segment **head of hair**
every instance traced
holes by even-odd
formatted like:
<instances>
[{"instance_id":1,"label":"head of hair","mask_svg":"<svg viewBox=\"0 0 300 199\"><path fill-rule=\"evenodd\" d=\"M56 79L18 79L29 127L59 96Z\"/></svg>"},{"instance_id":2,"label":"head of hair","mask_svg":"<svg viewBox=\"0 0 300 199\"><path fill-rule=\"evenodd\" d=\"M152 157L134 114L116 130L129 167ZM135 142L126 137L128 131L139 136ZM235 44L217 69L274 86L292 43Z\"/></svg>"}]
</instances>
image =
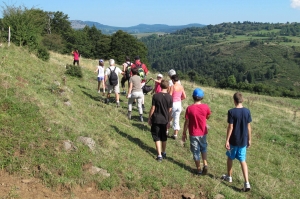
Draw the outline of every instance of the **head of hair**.
<instances>
[{"instance_id":1,"label":"head of hair","mask_svg":"<svg viewBox=\"0 0 300 199\"><path fill-rule=\"evenodd\" d=\"M171 80L175 82L177 82L179 79L178 75L174 74L176 75L171 76Z\"/></svg>"},{"instance_id":2,"label":"head of hair","mask_svg":"<svg viewBox=\"0 0 300 199\"><path fill-rule=\"evenodd\" d=\"M169 86L169 82L168 81L163 79L160 84L161 88L163 89L167 89Z\"/></svg>"},{"instance_id":3,"label":"head of hair","mask_svg":"<svg viewBox=\"0 0 300 199\"><path fill-rule=\"evenodd\" d=\"M135 67L131 69L132 75L137 75L138 73L138 68Z\"/></svg>"},{"instance_id":4,"label":"head of hair","mask_svg":"<svg viewBox=\"0 0 300 199\"><path fill-rule=\"evenodd\" d=\"M128 56L126 56L125 59L126 61L130 61L130 57Z\"/></svg>"},{"instance_id":5,"label":"head of hair","mask_svg":"<svg viewBox=\"0 0 300 199\"><path fill-rule=\"evenodd\" d=\"M237 103L242 103L243 101L243 97L241 93L240 92L236 92L233 96L233 98L235 102L235 103L239 104Z\"/></svg>"},{"instance_id":6,"label":"head of hair","mask_svg":"<svg viewBox=\"0 0 300 199\"><path fill-rule=\"evenodd\" d=\"M192 96L194 101L198 102L202 100L203 98L202 97Z\"/></svg>"},{"instance_id":7,"label":"head of hair","mask_svg":"<svg viewBox=\"0 0 300 199\"><path fill-rule=\"evenodd\" d=\"M110 67L111 66L115 64L115 60L114 59L110 59L109 62Z\"/></svg>"}]
</instances>

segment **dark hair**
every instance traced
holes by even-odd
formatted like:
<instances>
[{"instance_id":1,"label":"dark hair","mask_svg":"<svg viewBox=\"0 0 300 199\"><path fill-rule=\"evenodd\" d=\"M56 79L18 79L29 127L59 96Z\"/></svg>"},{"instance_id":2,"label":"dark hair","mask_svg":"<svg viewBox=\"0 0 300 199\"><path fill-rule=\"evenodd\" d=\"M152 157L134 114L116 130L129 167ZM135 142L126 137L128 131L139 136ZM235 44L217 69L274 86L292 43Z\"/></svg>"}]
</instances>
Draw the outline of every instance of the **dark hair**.
<instances>
[{"instance_id":1,"label":"dark hair","mask_svg":"<svg viewBox=\"0 0 300 199\"><path fill-rule=\"evenodd\" d=\"M171 76L171 80L174 80L172 81L177 82L179 79L178 75L174 74L176 75Z\"/></svg>"},{"instance_id":2,"label":"dark hair","mask_svg":"<svg viewBox=\"0 0 300 199\"><path fill-rule=\"evenodd\" d=\"M233 96L234 101L237 103L242 103L243 101L243 97L241 93L240 92L236 92Z\"/></svg>"},{"instance_id":3,"label":"dark hair","mask_svg":"<svg viewBox=\"0 0 300 199\"><path fill-rule=\"evenodd\" d=\"M202 100L203 98L202 97L192 96L194 101L198 102Z\"/></svg>"},{"instance_id":4,"label":"dark hair","mask_svg":"<svg viewBox=\"0 0 300 199\"><path fill-rule=\"evenodd\" d=\"M126 56L125 59L126 61L130 61L130 57L128 56Z\"/></svg>"},{"instance_id":5,"label":"dark hair","mask_svg":"<svg viewBox=\"0 0 300 199\"><path fill-rule=\"evenodd\" d=\"M168 81L163 79L160 84L161 88L163 89L167 89L169 86L169 82Z\"/></svg>"},{"instance_id":6,"label":"dark hair","mask_svg":"<svg viewBox=\"0 0 300 199\"><path fill-rule=\"evenodd\" d=\"M136 68L132 68L131 71L133 75L137 75L138 73L138 68L134 67Z\"/></svg>"}]
</instances>

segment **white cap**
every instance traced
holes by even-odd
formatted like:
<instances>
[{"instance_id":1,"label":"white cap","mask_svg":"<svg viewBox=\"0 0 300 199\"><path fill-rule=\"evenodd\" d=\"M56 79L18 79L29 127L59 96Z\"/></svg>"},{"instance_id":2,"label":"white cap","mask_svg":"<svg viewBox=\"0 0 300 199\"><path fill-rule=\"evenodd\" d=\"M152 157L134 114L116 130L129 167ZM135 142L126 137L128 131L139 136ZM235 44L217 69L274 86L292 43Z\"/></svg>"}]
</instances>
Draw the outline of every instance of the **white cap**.
<instances>
[{"instance_id":1,"label":"white cap","mask_svg":"<svg viewBox=\"0 0 300 199\"><path fill-rule=\"evenodd\" d=\"M157 77L163 78L163 75L162 74L158 74Z\"/></svg>"},{"instance_id":2,"label":"white cap","mask_svg":"<svg viewBox=\"0 0 300 199\"><path fill-rule=\"evenodd\" d=\"M176 73L174 69L170 69L172 70L169 70L168 74L170 77L174 75L176 75Z\"/></svg>"}]
</instances>

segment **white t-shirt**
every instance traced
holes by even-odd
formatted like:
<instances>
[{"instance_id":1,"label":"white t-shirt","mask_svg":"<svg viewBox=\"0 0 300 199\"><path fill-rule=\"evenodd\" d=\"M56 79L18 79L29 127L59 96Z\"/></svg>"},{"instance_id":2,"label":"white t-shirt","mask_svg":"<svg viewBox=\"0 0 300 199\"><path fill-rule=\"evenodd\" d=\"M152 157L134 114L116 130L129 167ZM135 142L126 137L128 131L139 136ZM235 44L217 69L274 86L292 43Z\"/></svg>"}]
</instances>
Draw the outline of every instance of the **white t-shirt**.
<instances>
[{"instance_id":1,"label":"white t-shirt","mask_svg":"<svg viewBox=\"0 0 300 199\"><path fill-rule=\"evenodd\" d=\"M109 69L111 69L111 71L114 71L115 68L115 73L119 76L120 73L121 75L122 71L119 67L113 66L111 66L105 70L105 75L107 75L109 79L110 71ZM107 84L109 84L109 81L107 81ZM119 77L118 80L119 82Z\"/></svg>"},{"instance_id":2,"label":"white t-shirt","mask_svg":"<svg viewBox=\"0 0 300 199\"><path fill-rule=\"evenodd\" d=\"M104 67L100 66L98 66L98 77L104 77L104 69L105 71Z\"/></svg>"}]
</instances>

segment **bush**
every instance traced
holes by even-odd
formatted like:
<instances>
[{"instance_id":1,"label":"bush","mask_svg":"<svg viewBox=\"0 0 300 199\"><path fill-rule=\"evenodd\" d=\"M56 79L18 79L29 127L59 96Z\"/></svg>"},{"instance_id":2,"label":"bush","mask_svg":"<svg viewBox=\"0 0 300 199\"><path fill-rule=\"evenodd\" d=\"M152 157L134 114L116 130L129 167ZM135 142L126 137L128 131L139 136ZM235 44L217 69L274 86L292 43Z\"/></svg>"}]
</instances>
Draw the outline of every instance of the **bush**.
<instances>
[{"instance_id":1,"label":"bush","mask_svg":"<svg viewBox=\"0 0 300 199\"><path fill-rule=\"evenodd\" d=\"M47 47L39 46L37 52L37 56L38 58L43 60L44 61L48 61L50 57L50 55L47 49L45 48Z\"/></svg>"},{"instance_id":2,"label":"bush","mask_svg":"<svg viewBox=\"0 0 300 199\"><path fill-rule=\"evenodd\" d=\"M80 66L71 65L67 65L66 67L67 71L66 70L65 74L76 77L81 78L83 77L83 74Z\"/></svg>"}]
</instances>

